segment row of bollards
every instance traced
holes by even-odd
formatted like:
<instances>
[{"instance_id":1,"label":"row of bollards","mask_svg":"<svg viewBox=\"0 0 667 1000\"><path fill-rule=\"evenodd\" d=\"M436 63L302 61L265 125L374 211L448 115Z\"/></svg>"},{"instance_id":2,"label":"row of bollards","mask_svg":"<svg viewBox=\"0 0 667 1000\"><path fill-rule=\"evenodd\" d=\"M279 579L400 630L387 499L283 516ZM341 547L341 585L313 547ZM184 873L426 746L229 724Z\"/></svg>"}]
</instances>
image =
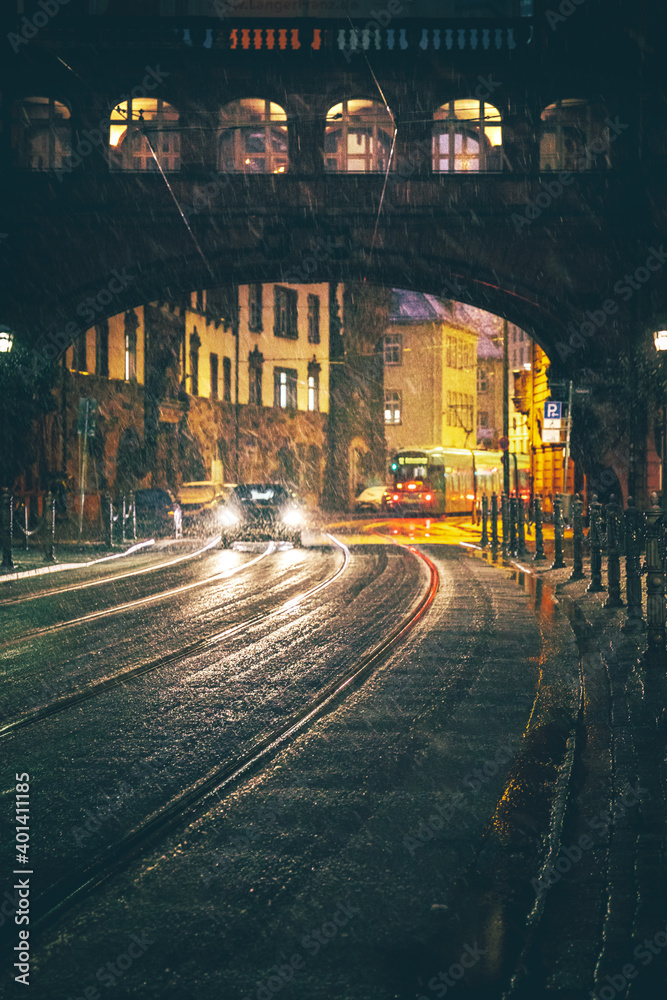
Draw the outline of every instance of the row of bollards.
<instances>
[{"instance_id":1,"label":"row of bollards","mask_svg":"<svg viewBox=\"0 0 667 1000\"><path fill-rule=\"evenodd\" d=\"M22 525L15 515L15 498L5 487L0 494L0 546L2 550L2 569L8 571L14 568L12 549L15 530L19 531L23 538L23 549L27 551L29 538L38 535L43 540L44 558L48 563L56 561L55 549L56 535L56 495L49 492L44 499L43 514L38 523L31 531L29 527L30 515L28 503L24 502ZM103 498L102 512L105 543L110 549L114 543L114 522L120 522L120 540L123 544L129 540L137 541L137 527L136 506L134 494L130 493L115 504L108 495Z\"/></svg>"},{"instance_id":2,"label":"row of bollards","mask_svg":"<svg viewBox=\"0 0 667 1000\"><path fill-rule=\"evenodd\" d=\"M647 631L649 651L664 651L667 610L665 599L665 573L667 569L667 525L665 515L654 492L649 510L641 511L630 496L625 512L614 497L604 506L594 494L588 509L589 525L588 535L584 534L584 503L579 495L574 498L571 510L573 566L569 581L585 579L583 555L586 544L590 553L590 582L587 588L589 593L608 592L604 607L611 609L626 607L626 621L622 627L625 632ZM500 551L504 559L525 558L528 554L525 543L526 507L523 498L493 492L490 504L486 495L482 496L482 549L490 547L494 560ZM550 569L565 568L563 498L559 495L554 498L554 559ZM531 502L531 518L535 528L535 562L545 562L542 505L540 496ZM642 613L642 577L646 574L646 622ZM625 603L622 596L621 557L625 558L626 580ZM607 556L607 585L602 582L603 556ZM502 542L498 530L499 518L502 526ZM641 553L645 552L645 564L641 566Z\"/></svg>"},{"instance_id":3,"label":"row of bollards","mask_svg":"<svg viewBox=\"0 0 667 1000\"><path fill-rule=\"evenodd\" d=\"M128 496L123 496L120 501L115 504L109 493L104 495L102 503L104 513L103 518L105 533L105 542L108 548L114 547L114 525L116 521L120 521L120 541L124 543L129 540L136 541L137 535L136 503L134 493L130 492Z\"/></svg>"}]
</instances>

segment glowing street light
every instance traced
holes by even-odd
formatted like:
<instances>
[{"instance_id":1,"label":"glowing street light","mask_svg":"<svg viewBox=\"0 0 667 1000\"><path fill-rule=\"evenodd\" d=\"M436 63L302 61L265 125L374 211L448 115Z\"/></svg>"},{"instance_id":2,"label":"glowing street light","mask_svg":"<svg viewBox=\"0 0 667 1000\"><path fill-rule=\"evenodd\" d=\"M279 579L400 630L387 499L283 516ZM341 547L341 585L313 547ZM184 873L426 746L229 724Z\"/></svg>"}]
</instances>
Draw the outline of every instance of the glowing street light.
<instances>
[{"instance_id":1,"label":"glowing street light","mask_svg":"<svg viewBox=\"0 0 667 1000\"><path fill-rule=\"evenodd\" d=\"M10 328L4 325L0 325L0 353L7 353L11 352L13 346L14 334Z\"/></svg>"},{"instance_id":2,"label":"glowing street light","mask_svg":"<svg viewBox=\"0 0 667 1000\"><path fill-rule=\"evenodd\" d=\"M653 335L654 343L656 351L660 352L667 351L667 330L655 331Z\"/></svg>"}]
</instances>

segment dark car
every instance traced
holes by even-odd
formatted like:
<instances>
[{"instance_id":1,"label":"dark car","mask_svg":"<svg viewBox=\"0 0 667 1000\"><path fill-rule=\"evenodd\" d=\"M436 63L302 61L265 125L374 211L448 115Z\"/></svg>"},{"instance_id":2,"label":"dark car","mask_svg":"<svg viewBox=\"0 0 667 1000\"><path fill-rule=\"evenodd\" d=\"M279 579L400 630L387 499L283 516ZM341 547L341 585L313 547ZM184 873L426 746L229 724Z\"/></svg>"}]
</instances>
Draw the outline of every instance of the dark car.
<instances>
[{"instance_id":1,"label":"dark car","mask_svg":"<svg viewBox=\"0 0 667 1000\"><path fill-rule=\"evenodd\" d=\"M139 537L158 536L180 537L182 529L182 515L180 506L168 491L159 489L140 489L134 492L137 524L137 533Z\"/></svg>"},{"instance_id":2,"label":"dark car","mask_svg":"<svg viewBox=\"0 0 667 1000\"><path fill-rule=\"evenodd\" d=\"M234 487L221 513L221 547L227 547L237 540L256 540L269 539L290 541L296 546L301 546L301 532L303 525L303 516L301 503L296 495L288 488L280 484L260 483Z\"/></svg>"}]
</instances>

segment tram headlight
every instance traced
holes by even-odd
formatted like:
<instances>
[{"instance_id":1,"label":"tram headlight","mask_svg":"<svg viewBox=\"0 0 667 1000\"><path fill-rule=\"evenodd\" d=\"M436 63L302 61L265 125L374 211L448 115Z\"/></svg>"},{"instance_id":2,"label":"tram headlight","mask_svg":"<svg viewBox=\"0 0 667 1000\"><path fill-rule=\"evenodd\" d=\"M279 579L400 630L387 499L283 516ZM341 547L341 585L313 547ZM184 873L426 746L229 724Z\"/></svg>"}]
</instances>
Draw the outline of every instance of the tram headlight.
<instances>
[{"instance_id":1,"label":"tram headlight","mask_svg":"<svg viewBox=\"0 0 667 1000\"><path fill-rule=\"evenodd\" d=\"M239 523L239 518L237 514L230 510L223 510L221 513L221 522L224 526L229 527L233 526Z\"/></svg>"},{"instance_id":2,"label":"tram headlight","mask_svg":"<svg viewBox=\"0 0 667 1000\"><path fill-rule=\"evenodd\" d=\"M429 493L430 494L426 494L425 499L426 501L430 501L433 499L431 494Z\"/></svg>"}]
</instances>

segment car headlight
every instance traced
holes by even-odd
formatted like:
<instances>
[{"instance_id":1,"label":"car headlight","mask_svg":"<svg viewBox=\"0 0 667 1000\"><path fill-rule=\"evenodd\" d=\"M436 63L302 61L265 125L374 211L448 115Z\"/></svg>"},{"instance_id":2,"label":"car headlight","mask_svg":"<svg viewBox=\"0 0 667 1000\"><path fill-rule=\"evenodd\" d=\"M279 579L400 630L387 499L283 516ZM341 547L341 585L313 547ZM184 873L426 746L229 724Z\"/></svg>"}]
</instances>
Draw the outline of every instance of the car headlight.
<instances>
[{"instance_id":1,"label":"car headlight","mask_svg":"<svg viewBox=\"0 0 667 1000\"><path fill-rule=\"evenodd\" d=\"M221 511L221 521L223 525L228 526L233 526L239 522L239 518L234 512L227 510Z\"/></svg>"},{"instance_id":2,"label":"car headlight","mask_svg":"<svg viewBox=\"0 0 667 1000\"><path fill-rule=\"evenodd\" d=\"M283 523L289 527L296 527L302 524L302 516L299 510L294 509L286 512L283 516Z\"/></svg>"}]
</instances>

